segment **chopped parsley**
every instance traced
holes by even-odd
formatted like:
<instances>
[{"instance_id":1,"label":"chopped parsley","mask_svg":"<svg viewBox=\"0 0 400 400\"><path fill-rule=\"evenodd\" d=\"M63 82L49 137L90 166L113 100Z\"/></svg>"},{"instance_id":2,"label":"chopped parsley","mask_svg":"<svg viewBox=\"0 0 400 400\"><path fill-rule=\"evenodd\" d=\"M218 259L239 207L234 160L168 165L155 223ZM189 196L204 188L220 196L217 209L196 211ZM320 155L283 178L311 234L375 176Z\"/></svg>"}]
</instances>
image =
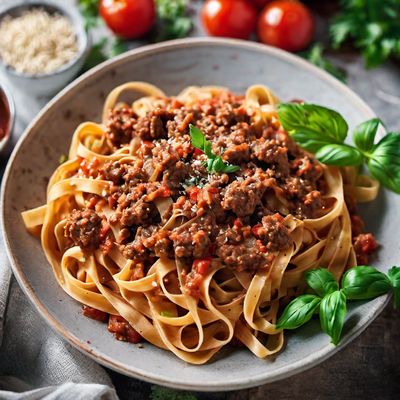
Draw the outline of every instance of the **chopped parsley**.
<instances>
[{"instance_id":1,"label":"chopped parsley","mask_svg":"<svg viewBox=\"0 0 400 400\"><path fill-rule=\"evenodd\" d=\"M191 142L193 146L203 152L208 158L205 164L209 173L232 173L240 170L240 166L232 165L226 162L219 156L213 154L212 149L212 144L205 137L201 130L190 124L190 130Z\"/></svg>"}]
</instances>

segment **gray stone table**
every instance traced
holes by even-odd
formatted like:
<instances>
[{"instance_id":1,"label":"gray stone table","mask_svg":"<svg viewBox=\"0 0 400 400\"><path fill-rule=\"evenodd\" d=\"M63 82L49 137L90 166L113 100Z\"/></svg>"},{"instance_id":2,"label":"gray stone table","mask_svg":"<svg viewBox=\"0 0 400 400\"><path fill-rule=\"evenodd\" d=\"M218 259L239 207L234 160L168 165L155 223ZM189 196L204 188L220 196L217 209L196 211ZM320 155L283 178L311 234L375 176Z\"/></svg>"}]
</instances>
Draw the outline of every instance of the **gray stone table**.
<instances>
[{"instance_id":1,"label":"gray stone table","mask_svg":"<svg viewBox=\"0 0 400 400\"><path fill-rule=\"evenodd\" d=\"M305 372L281 381L251 389L235 392L198 394L199 399L224 400L248 399L293 400L315 399L324 400L343 400L366 399L383 400L400 399L400 322L399 313L393 310L391 303L363 334L344 349L320 365ZM390 130L400 131L400 65L390 61L377 69L366 71L361 58L353 52L330 54L331 61L345 69L347 73L347 84L369 104ZM38 99L31 97L28 90L23 93L13 92L16 98L17 108L17 122L14 134L14 141L21 134L24 128L48 100L44 98ZM121 399L147 399L150 392L150 385L121 375L113 371L109 371ZM196 26L191 35L198 36L204 35L199 21L198 10L202 3L193 0L192 4ZM318 36L321 41L326 40L326 22L320 17L318 23ZM108 33L104 28L95 32L95 38ZM0 0L0 6L13 2L13 0ZM130 43L131 48L136 47L144 42ZM74 0L57 0L61 2L74 4Z\"/></svg>"}]
</instances>

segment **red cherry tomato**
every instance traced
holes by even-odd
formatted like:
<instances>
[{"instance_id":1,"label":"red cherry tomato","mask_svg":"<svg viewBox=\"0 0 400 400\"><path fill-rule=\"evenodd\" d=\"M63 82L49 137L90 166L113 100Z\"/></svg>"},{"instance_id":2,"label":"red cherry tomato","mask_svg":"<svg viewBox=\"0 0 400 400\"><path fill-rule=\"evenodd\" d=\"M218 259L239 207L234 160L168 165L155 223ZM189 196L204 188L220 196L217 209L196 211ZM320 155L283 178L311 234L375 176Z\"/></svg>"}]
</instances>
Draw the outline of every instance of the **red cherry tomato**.
<instances>
[{"instance_id":1,"label":"red cherry tomato","mask_svg":"<svg viewBox=\"0 0 400 400\"><path fill-rule=\"evenodd\" d=\"M258 24L258 38L264 43L293 52L303 50L309 45L313 38L315 29L315 21L309 9L303 4L296 0L276 0L266 6L259 17Z\"/></svg>"},{"instance_id":2,"label":"red cherry tomato","mask_svg":"<svg viewBox=\"0 0 400 400\"><path fill-rule=\"evenodd\" d=\"M273 0L251 0L253 4L254 3L259 9L261 9L266 6L266 4L272 1Z\"/></svg>"},{"instance_id":3,"label":"red cherry tomato","mask_svg":"<svg viewBox=\"0 0 400 400\"><path fill-rule=\"evenodd\" d=\"M155 20L155 7L154 0L100 0L99 11L106 24L116 35L126 39L133 39L138 38L146 34L151 28Z\"/></svg>"},{"instance_id":4,"label":"red cherry tomato","mask_svg":"<svg viewBox=\"0 0 400 400\"><path fill-rule=\"evenodd\" d=\"M248 0L207 0L203 7L201 15L204 27L209 34L213 36L219 36L246 39L253 33L256 27L257 17L257 10Z\"/></svg>"}]
</instances>

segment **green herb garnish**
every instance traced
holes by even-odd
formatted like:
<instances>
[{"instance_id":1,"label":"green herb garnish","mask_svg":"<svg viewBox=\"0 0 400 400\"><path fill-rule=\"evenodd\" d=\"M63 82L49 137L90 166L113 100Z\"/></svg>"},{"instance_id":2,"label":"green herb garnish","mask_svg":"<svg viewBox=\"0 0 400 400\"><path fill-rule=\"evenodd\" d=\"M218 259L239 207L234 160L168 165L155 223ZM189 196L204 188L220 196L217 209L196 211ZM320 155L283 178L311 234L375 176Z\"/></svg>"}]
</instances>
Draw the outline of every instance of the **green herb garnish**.
<instances>
[{"instance_id":1,"label":"green herb garnish","mask_svg":"<svg viewBox=\"0 0 400 400\"><path fill-rule=\"evenodd\" d=\"M171 318L173 317L173 314L171 312L167 311L161 311L160 314L162 317L166 317Z\"/></svg>"},{"instance_id":2,"label":"green herb garnish","mask_svg":"<svg viewBox=\"0 0 400 400\"><path fill-rule=\"evenodd\" d=\"M98 10L99 4L99 0L78 0L79 8L81 13L84 18L85 22L85 26L86 30L88 30L97 26L99 22L99 14Z\"/></svg>"},{"instance_id":3,"label":"green herb garnish","mask_svg":"<svg viewBox=\"0 0 400 400\"><path fill-rule=\"evenodd\" d=\"M188 8L189 0L156 0L157 14L159 20L157 32L155 40L160 41L186 37L193 28L193 21L188 15Z\"/></svg>"},{"instance_id":4,"label":"green herb garnish","mask_svg":"<svg viewBox=\"0 0 400 400\"><path fill-rule=\"evenodd\" d=\"M159 386L156 385L152 385L151 388L150 400L197 400L197 397L188 392L180 391Z\"/></svg>"},{"instance_id":5,"label":"green herb garnish","mask_svg":"<svg viewBox=\"0 0 400 400\"><path fill-rule=\"evenodd\" d=\"M318 105L308 104L283 103L279 105L278 116L283 127L299 145L309 151L314 153L318 160L328 165L341 166L360 166L365 164L372 176L387 188L400 194L400 133L389 133L375 144L375 137L381 121L376 118L364 122L356 127L353 132L353 139L355 146L344 143L348 132L348 125L342 116L335 111Z\"/></svg>"},{"instance_id":6,"label":"green herb garnish","mask_svg":"<svg viewBox=\"0 0 400 400\"><path fill-rule=\"evenodd\" d=\"M329 60L324 56L324 47L322 43L315 43L311 48L304 52L300 53L301 56L313 64L326 71L335 77L343 82L347 81L346 80L346 73L344 69L337 67Z\"/></svg>"},{"instance_id":7,"label":"green herb garnish","mask_svg":"<svg viewBox=\"0 0 400 400\"><path fill-rule=\"evenodd\" d=\"M353 44L356 48L361 50L365 60L366 66L370 68L378 66L391 56L400 57L400 2L397 0L341 0L342 6L342 12L333 20L330 31L333 47L338 48L348 39L352 39Z\"/></svg>"},{"instance_id":8,"label":"green herb garnish","mask_svg":"<svg viewBox=\"0 0 400 400\"><path fill-rule=\"evenodd\" d=\"M127 43L123 40L121 38L115 37L111 45L111 57L113 57L121 54L127 51L128 49Z\"/></svg>"},{"instance_id":9,"label":"green herb garnish","mask_svg":"<svg viewBox=\"0 0 400 400\"><path fill-rule=\"evenodd\" d=\"M346 304L346 298L345 294L341 291L338 290L324 296L321 302L320 309L320 322L322 330L330 336L333 344L337 345L339 343L341 334L343 328L345 317L347 311Z\"/></svg>"},{"instance_id":10,"label":"green herb garnish","mask_svg":"<svg viewBox=\"0 0 400 400\"><path fill-rule=\"evenodd\" d=\"M84 65L82 69L82 73L88 70L102 62L108 59L105 48L108 42L106 38L102 38L98 43L92 45L92 46L87 57Z\"/></svg>"},{"instance_id":11,"label":"green herb garnish","mask_svg":"<svg viewBox=\"0 0 400 400\"><path fill-rule=\"evenodd\" d=\"M339 343L347 311L347 300L370 300L393 290L396 309L400 306L400 267L393 267L388 271L388 276L371 266L358 266L349 269L342 277L340 290L338 283L327 269L323 268L308 271L305 275L305 279L308 285L316 294L307 294L297 297L288 304L276 323L277 329L296 329L310 320L314 313L319 313L322 330L330 336L334 345Z\"/></svg>"},{"instance_id":12,"label":"green herb garnish","mask_svg":"<svg viewBox=\"0 0 400 400\"><path fill-rule=\"evenodd\" d=\"M393 289L394 297L394 302L395 308L400 308L400 268L394 266L388 271L388 275L391 285Z\"/></svg>"},{"instance_id":13,"label":"green herb garnish","mask_svg":"<svg viewBox=\"0 0 400 400\"><path fill-rule=\"evenodd\" d=\"M208 158L206 162L207 169L209 173L232 173L238 171L241 167L224 162L221 156L214 155L212 151L212 144L205 137L201 130L190 124L189 126L190 130L191 142L194 147L202 151Z\"/></svg>"},{"instance_id":14,"label":"green herb garnish","mask_svg":"<svg viewBox=\"0 0 400 400\"><path fill-rule=\"evenodd\" d=\"M319 307L321 300L318 296L310 294L305 294L296 298L296 301L292 301L285 309L283 313L279 319L276 325L278 329L282 328L287 329L296 329L301 326L305 323L309 321L316 310Z\"/></svg>"}]
</instances>

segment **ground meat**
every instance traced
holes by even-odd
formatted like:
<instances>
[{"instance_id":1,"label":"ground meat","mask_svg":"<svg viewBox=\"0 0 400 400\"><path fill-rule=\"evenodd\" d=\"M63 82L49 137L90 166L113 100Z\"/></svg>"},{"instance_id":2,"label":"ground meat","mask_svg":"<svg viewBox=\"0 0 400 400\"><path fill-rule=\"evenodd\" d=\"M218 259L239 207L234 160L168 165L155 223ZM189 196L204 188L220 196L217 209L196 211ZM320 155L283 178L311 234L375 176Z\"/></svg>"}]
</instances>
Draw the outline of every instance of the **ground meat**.
<instances>
[{"instance_id":1,"label":"ground meat","mask_svg":"<svg viewBox=\"0 0 400 400\"><path fill-rule=\"evenodd\" d=\"M279 172L278 177L283 176L288 176L290 169L288 157L288 151L287 147L283 145L280 141L274 139L268 140L262 139L255 141L252 147L252 154L253 158L266 163L272 166L275 170Z\"/></svg>"},{"instance_id":2,"label":"ground meat","mask_svg":"<svg viewBox=\"0 0 400 400\"><path fill-rule=\"evenodd\" d=\"M249 161L250 157L250 149L247 143L241 143L243 144L233 146L228 148L223 154L222 158L229 163L237 165L238 164Z\"/></svg>"},{"instance_id":3,"label":"ground meat","mask_svg":"<svg viewBox=\"0 0 400 400\"><path fill-rule=\"evenodd\" d=\"M301 210L303 218L314 218L318 217L321 212L323 208L324 204L321 194L321 192L316 190L314 190L306 194L303 200L303 205L301 206Z\"/></svg>"},{"instance_id":4,"label":"ground meat","mask_svg":"<svg viewBox=\"0 0 400 400\"><path fill-rule=\"evenodd\" d=\"M96 217L89 218L88 226L79 227L80 217L68 224L68 233L77 241L86 241L88 246L99 246L102 251L107 239L107 249L116 244L125 257L135 261L135 268L130 279L141 279L158 257L179 257L187 267L194 264L217 256L230 268L253 271L270 266L275 252L292 246L292 239L284 221L284 214L290 213L301 219L323 215L327 205L324 196L326 186L320 164L310 155L301 149L280 126L278 122L263 123L254 119L244 106L244 97L221 92L218 96L184 105L174 99L159 100L160 107L139 118L128 105L111 112L107 127L107 143L112 151L129 143L136 158L104 163L100 160L81 167L82 173L89 177L113 182L104 202L112 211L108 223L120 228L118 237L114 239L112 230L105 231L106 239L96 243L104 224L99 217L98 227L95 223ZM211 143L212 154L221 156L224 162L241 167L238 171L231 173L210 173L207 169L207 156L191 144L189 124L197 126ZM188 281L193 293L197 293L203 274L192 269ZM155 204L159 198L170 198L173 202L164 216L160 216ZM162 227L173 212L179 212L178 226L168 229ZM102 196L93 196L88 200L88 209L101 210ZM283 208L281 199L287 199Z\"/></svg>"},{"instance_id":5,"label":"ground meat","mask_svg":"<svg viewBox=\"0 0 400 400\"><path fill-rule=\"evenodd\" d=\"M131 108L127 107L120 108L116 108L110 111L106 126L106 137L113 147L118 148L122 145L126 144L130 142L133 136L133 128L136 122L137 117Z\"/></svg>"},{"instance_id":6,"label":"ground meat","mask_svg":"<svg viewBox=\"0 0 400 400\"><path fill-rule=\"evenodd\" d=\"M169 231L162 229L155 231L152 235L142 241L143 245L147 248L152 249L157 257L161 257L174 258L173 244L169 237Z\"/></svg>"},{"instance_id":7,"label":"ground meat","mask_svg":"<svg viewBox=\"0 0 400 400\"><path fill-rule=\"evenodd\" d=\"M262 224L253 228L253 232L257 238L259 238L266 247L267 251L279 251L287 249L292 246L293 240L288 229L284 224L284 218L279 214L272 215L267 215L262 218Z\"/></svg>"},{"instance_id":8,"label":"ground meat","mask_svg":"<svg viewBox=\"0 0 400 400\"><path fill-rule=\"evenodd\" d=\"M174 250L177 257L184 258L190 257L197 258L202 258L208 256L210 253L210 249L212 241L216 234L217 226L214 218L210 215L206 214L197 219L197 220L188 226L180 227L174 229L171 234L170 237L173 241Z\"/></svg>"},{"instance_id":9,"label":"ground meat","mask_svg":"<svg viewBox=\"0 0 400 400\"><path fill-rule=\"evenodd\" d=\"M143 140L150 140L159 139L163 138L167 136L167 130L166 125L168 120L173 119L174 115L168 111L160 108L150 112L144 117L140 118L134 126L135 130L135 134Z\"/></svg>"},{"instance_id":10,"label":"ground meat","mask_svg":"<svg viewBox=\"0 0 400 400\"><path fill-rule=\"evenodd\" d=\"M249 238L238 244L224 244L217 247L216 253L221 260L228 266L232 267L239 271L248 270L254 271L260 268L269 266L273 258L270 254L260 251L256 244L255 238ZM216 239L218 244L224 241L224 237Z\"/></svg>"},{"instance_id":11,"label":"ground meat","mask_svg":"<svg viewBox=\"0 0 400 400\"><path fill-rule=\"evenodd\" d=\"M266 189L264 183L252 178L248 178L241 182L235 181L229 185L227 189L223 200L222 205L225 210L232 210L237 216L242 217L253 214L257 205L261 202L261 199Z\"/></svg>"},{"instance_id":12,"label":"ground meat","mask_svg":"<svg viewBox=\"0 0 400 400\"><path fill-rule=\"evenodd\" d=\"M126 169L125 175L124 173L123 179L128 186L129 187L134 187L138 185L140 183L147 182L148 178L148 176L144 169L136 166L131 166Z\"/></svg>"},{"instance_id":13,"label":"ground meat","mask_svg":"<svg viewBox=\"0 0 400 400\"><path fill-rule=\"evenodd\" d=\"M67 219L67 221L64 230L65 237L69 238L74 244L86 250L94 250L98 248L100 244L100 232L102 223L102 219L95 211L88 209L81 211L74 209Z\"/></svg>"},{"instance_id":14,"label":"ground meat","mask_svg":"<svg viewBox=\"0 0 400 400\"><path fill-rule=\"evenodd\" d=\"M183 181L189 176L190 172L190 166L182 161L178 161L177 163L169 168L163 172L163 176L162 181L166 184L171 188L176 189L181 187Z\"/></svg>"},{"instance_id":15,"label":"ground meat","mask_svg":"<svg viewBox=\"0 0 400 400\"><path fill-rule=\"evenodd\" d=\"M100 169L99 174L101 178L106 180L111 181L116 184L120 184L123 183L123 179L122 181L123 176L126 172L126 166L122 165L118 162L109 162L104 164L102 168Z\"/></svg>"},{"instance_id":16,"label":"ground meat","mask_svg":"<svg viewBox=\"0 0 400 400\"><path fill-rule=\"evenodd\" d=\"M128 321L123 318L124 317L114 315L110 315L109 319L108 328L109 332L113 333L117 340L125 341L133 343L138 343L142 341L141 335L130 325Z\"/></svg>"},{"instance_id":17,"label":"ground meat","mask_svg":"<svg viewBox=\"0 0 400 400\"><path fill-rule=\"evenodd\" d=\"M130 226L147 225L155 221L156 217L159 216L158 211L154 203L150 202L146 202L142 199L131 203L128 207L123 209L120 220L123 226Z\"/></svg>"},{"instance_id":18,"label":"ground meat","mask_svg":"<svg viewBox=\"0 0 400 400\"><path fill-rule=\"evenodd\" d=\"M363 233L356 236L353 240L353 244L357 259L357 265L368 265L370 255L375 252L378 247L378 245L374 237L371 233Z\"/></svg>"},{"instance_id":19,"label":"ground meat","mask_svg":"<svg viewBox=\"0 0 400 400\"><path fill-rule=\"evenodd\" d=\"M83 305L82 310L82 314L87 317L101 322L107 322L109 318L109 314L105 312L99 310L86 305Z\"/></svg>"}]
</instances>

